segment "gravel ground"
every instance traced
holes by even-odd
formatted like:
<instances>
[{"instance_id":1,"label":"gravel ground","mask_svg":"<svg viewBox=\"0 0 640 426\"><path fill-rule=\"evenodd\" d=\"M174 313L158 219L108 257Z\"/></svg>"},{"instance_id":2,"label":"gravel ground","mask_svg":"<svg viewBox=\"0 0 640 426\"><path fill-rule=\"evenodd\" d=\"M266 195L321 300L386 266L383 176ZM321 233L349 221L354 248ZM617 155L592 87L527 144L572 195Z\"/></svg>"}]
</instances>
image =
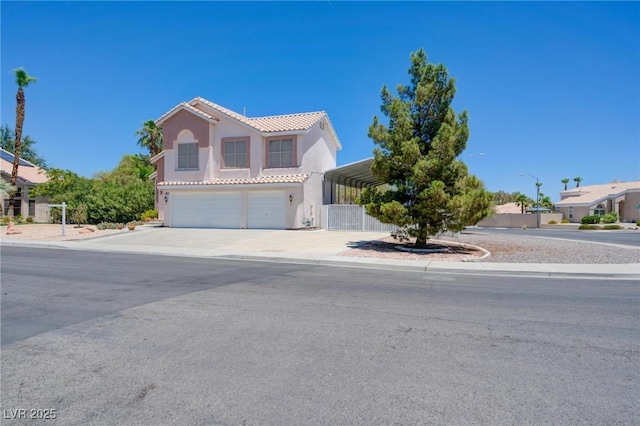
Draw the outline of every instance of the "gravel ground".
<instances>
[{"instance_id":1,"label":"gravel ground","mask_svg":"<svg viewBox=\"0 0 640 426\"><path fill-rule=\"evenodd\" d=\"M8 226L1 226L1 238L8 241L15 240L57 241L66 241L95 238L101 236L124 232L129 232L126 227L122 230L97 230L94 225L83 225L82 228L76 228L75 225L69 224L65 226L65 235L62 237L62 228L60 224L22 224L16 225L16 229L21 232L19 234L7 235ZM94 229L94 232L88 233L79 233L86 228Z\"/></svg>"},{"instance_id":2,"label":"gravel ground","mask_svg":"<svg viewBox=\"0 0 640 426\"><path fill-rule=\"evenodd\" d=\"M492 254L480 262L509 263L545 263L568 264L619 264L640 263L640 250L631 248L627 249L608 245L577 241L573 241L499 234L486 234L470 232L465 232L456 237L442 236L437 238L438 245L448 241L482 247ZM375 257L413 260L462 261L476 260L484 253L467 249L461 258L462 253L454 253L446 254L440 253L426 254L406 253L394 250L392 246L399 245L392 238L387 238L380 241L370 243L363 247L352 249L342 255L357 257Z\"/></svg>"}]
</instances>

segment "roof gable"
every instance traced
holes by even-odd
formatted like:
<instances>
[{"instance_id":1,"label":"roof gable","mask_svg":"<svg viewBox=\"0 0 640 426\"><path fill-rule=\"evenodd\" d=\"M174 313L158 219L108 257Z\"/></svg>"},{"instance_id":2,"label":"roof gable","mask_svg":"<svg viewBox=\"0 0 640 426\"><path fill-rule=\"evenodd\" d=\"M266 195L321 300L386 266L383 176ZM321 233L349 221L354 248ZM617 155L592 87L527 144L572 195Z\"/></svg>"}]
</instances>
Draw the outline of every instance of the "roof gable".
<instances>
[{"instance_id":1,"label":"roof gable","mask_svg":"<svg viewBox=\"0 0 640 426\"><path fill-rule=\"evenodd\" d=\"M28 183L43 183L49 180L45 171L32 163L20 157L18 171L18 179L23 182ZM3 175L11 176L13 167L14 155L10 152L0 148L0 170Z\"/></svg>"},{"instance_id":2,"label":"roof gable","mask_svg":"<svg viewBox=\"0 0 640 426\"><path fill-rule=\"evenodd\" d=\"M592 185L579 187L564 191L560 193L565 198L554 204L559 206L568 205L591 205L596 204L608 199L617 197L627 192L633 192L640 191L640 181L631 181L629 182L615 182L604 184Z\"/></svg>"},{"instance_id":3,"label":"roof gable","mask_svg":"<svg viewBox=\"0 0 640 426\"><path fill-rule=\"evenodd\" d=\"M258 117L248 117L200 97L196 97L187 103L193 107L197 105L202 105L231 119L251 129L259 132L264 136L280 133L307 133L312 127L323 119L326 120L332 138L337 148L341 150L341 145L327 114L323 111L290 114Z\"/></svg>"}]
</instances>

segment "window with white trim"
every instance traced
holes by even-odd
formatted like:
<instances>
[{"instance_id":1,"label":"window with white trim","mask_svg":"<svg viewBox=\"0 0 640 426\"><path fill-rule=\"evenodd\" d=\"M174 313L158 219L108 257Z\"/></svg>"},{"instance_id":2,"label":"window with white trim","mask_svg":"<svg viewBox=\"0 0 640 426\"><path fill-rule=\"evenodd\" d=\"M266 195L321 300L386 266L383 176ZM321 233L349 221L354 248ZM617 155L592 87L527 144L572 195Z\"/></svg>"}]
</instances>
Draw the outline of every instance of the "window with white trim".
<instances>
[{"instance_id":1,"label":"window with white trim","mask_svg":"<svg viewBox=\"0 0 640 426\"><path fill-rule=\"evenodd\" d=\"M268 167L291 167L295 166L294 159L294 138L282 138L280 139L270 139L268 142Z\"/></svg>"},{"instance_id":2,"label":"window with white trim","mask_svg":"<svg viewBox=\"0 0 640 426\"><path fill-rule=\"evenodd\" d=\"M594 215L600 216L604 216L606 212L603 204L598 204L596 208L594 210Z\"/></svg>"},{"instance_id":3,"label":"window with white trim","mask_svg":"<svg viewBox=\"0 0 640 426\"><path fill-rule=\"evenodd\" d=\"M225 138L223 141L223 168L248 168L248 155L247 151L248 143L248 138L229 139Z\"/></svg>"},{"instance_id":4,"label":"window with white trim","mask_svg":"<svg viewBox=\"0 0 640 426\"><path fill-rule=\"evenodd\" d=\"M198 145L197 141L192 143L178 143L178 170L198 170Z\"/></svg>"}]
</instances>

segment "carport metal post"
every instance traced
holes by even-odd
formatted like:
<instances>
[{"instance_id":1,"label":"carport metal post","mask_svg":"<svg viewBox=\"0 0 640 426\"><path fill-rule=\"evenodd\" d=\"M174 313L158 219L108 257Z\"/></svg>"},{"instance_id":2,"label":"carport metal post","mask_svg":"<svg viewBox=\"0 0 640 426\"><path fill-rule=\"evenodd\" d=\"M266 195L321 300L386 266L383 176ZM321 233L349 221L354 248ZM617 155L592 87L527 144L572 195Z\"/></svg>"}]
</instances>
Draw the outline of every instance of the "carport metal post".
<instances>
[{"instance_id":1,"label":"carport metal post","mask_svg":"<svg viewBox=\"0 0 640 426\"><path fill-rule=\"evenodd\" d=\"M65 232L66 212L66 204L67 203L63 202L60 204L48 204L48 207L61 207L62 209L62 236L65 236Z\"/></svg>"}]
</instances>

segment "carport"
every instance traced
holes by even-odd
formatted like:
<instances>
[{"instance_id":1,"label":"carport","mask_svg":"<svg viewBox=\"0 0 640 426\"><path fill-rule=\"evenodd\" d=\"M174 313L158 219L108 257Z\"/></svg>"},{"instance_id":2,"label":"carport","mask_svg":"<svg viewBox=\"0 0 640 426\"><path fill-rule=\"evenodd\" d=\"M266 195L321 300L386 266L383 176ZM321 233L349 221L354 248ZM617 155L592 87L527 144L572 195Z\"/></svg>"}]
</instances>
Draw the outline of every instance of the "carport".
<instances>
[{"instance_id":1,"label":"carport","mask_svg":"<svg viewBox=\"0 0 640 426\"><path fill-rule=\"evenodd\" d=\"M356 199L361 193L363 188L379 186L383 184L376 179L371 170L373 158L366 159L351 163L325 171L324 176L323 199L323 204L354 204Z\"/></svg>"}]
</instances>

